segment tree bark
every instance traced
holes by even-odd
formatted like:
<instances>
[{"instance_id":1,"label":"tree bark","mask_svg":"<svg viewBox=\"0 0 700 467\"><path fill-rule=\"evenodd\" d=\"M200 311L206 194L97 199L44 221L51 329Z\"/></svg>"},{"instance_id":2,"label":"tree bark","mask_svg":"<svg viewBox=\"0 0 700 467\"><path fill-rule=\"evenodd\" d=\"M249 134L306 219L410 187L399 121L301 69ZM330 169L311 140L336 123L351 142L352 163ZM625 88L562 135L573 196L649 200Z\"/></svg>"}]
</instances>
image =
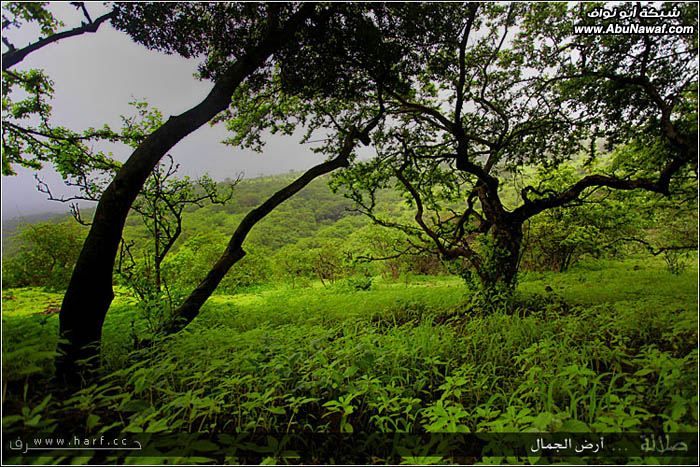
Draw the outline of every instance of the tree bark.
<instances>
[{"instance_id":1,"label":"tree bark","mask_svg":"<svg viewBox=\"0 0 700 467\"><path fill-rule=\"evenodd\" d=\"M243 249L242 245L247 235L256 224L283 202L298 192L316 178L340 167L345 167L349 165L348 159L360 134L357 130L353 129L345 138L340 154L331 160L315 166L308 170L301 176L266 200L263 204L249 212L241 221L220 258L200 283L190 294L183 303L174 313L174 318L169 327L164 332L168 334L178 332L187 326L198 314L205 301L210 297L225 275L235 263L244 257L246 253ZM376 123L376 119L363 133L367 133Z\"/></svg>"},{"instance_id":2,"label":"tree bark","mask_svg":"<svg viewBox=\"0 0 700 467\"><path fill-rule=\"evenodd\" d=\"M306 4L282 27L269 30L258 45L236 62L219 78L209 94L203 101L183 114L170 117L168 121L148 136L123 165L103 194L97 206L92 225L80 254L63 301L60 313L60 333L62 341L59 345L59 357L56 362L57 376L66 382L80 383L80 373L84 366L78 364L78 360L91 359L93 367L98 356L102 326L113 297L112 278L114 263L125 221L131 206L148 176L159 161L175 144L229 106L234 91L244 79L265 63L270 56L290 39L314 10L314 4Z\"/></svg>"},{"instance_id":3,"label":"tree bark","mask_svg":"<svg viewBox=\"0 0 700 467\"><path fill-rule=\"evenodd\" d=\"M483 290L491 291L501 288L505 291L513 291L515 287L517 278L518 266L523 235L522 230L522 224L516 221L508 221L493 224L491 236L493 241L493 246L483 267L483 271L481 276Z\"/></svg>"}]
</instances>

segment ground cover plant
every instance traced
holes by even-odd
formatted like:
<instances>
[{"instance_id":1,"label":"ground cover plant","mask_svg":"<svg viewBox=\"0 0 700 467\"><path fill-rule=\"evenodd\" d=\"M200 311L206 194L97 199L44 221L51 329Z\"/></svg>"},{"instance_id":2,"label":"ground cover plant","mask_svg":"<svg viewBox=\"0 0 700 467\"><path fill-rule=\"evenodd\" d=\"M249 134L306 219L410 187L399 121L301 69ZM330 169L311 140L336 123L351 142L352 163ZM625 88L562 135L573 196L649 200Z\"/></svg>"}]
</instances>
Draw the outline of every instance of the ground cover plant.
<instances>
[{"instance_id":1,"label":"ground cover plant","mask_svg":"<svg viewBox=\"0 0 700 467\"><path fill-rule=\"evenodd\" d=\"M697 269L693 267L678 276L667 271L661 260L638 257L622 261L592 261L580 264L565 273L535 273L524 276L513 304L486 314L474 308L459 278L431 276L396 282L376 279L369 290L358 290L344 282L325 288L318 282L307 288L273 285L246 293L215 296L187 331L136 350L131 335L146 329L127 296L116 298L106 326L101 377L75 394L65 395L51 384L57 317L51 310L60 296L30 288L6 290L3 302L3 432L6 438L71 432L87 437L108 435L153 437L146 450L133 457L126 451L114 456L93 450L68 455L46 452L31 458L5 458L10 462L109 462L344 463L565 462L569 463L688 462L688 458L604 456L591 458L563 456L494 457L487 447L480 456L460 455L459 449L415 443L372 455L325 445L332 436L375 433L516 432L697 432ZM298 443L281 444L279 435L298 433L319 437L314 452L300 451Z\"/></svg>"},{"instance_id":2,"label":"ground cover plant","mask_svg":"<svg viewBox=\"0 0 700 467\"><path fill-rule=\"evenodd\" d=\"M55 16L59 6L35 2L5 2L2 6L2 173L53 168L72 193L63 197L36 174L38 189L54 201L92 201L95 209L70 208L77 225L65 216L13 222L3 235L3 417L3 463L455 463L697 463L698 17L696 3L617 4L613 12L603 3L142 2L102 4L70 3L82 24L72 30ZM197 104L168 95L173 107L164 112L132 97L132 115L122 115L120 129L98 121L79 131L58 125L52 108L54 84L44 69L23 70L23 59L50 44L112 27L132 53L172 54L198 68L195 76L209 91ZM193 179L178 174L181 160L204 157L208 149L187 155L169 152L206 123L220 126L224 146L261 152L281 135L300 139L281 152L300 172L246 179L233 173ZM298 150L321 157L302 169Z\"/></svg>"}]
</instances>

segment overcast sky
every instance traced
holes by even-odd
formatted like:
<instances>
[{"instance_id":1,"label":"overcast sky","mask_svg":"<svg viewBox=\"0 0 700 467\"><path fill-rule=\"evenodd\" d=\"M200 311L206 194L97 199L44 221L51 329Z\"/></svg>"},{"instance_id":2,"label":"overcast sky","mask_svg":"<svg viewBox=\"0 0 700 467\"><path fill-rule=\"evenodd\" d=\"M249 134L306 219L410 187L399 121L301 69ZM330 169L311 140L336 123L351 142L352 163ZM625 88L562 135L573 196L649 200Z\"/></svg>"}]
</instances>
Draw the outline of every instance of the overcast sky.
<instances>
[{"instance_id":1,"label":"overcast sky","mask_svg":"<svg viewBox=\"0 0 700 467\"><path fill-rule=\"evenodd\" d=\"M202 100L213 86L211 82L198 80L193 77L198 61L151 51L131 41L127 34L115 31L108 22L102 24L96 34L84 34L54 43L31 54L14 68L21 70L42 67L54 83L53 122L80 131L91 126L99 127L106 123L116 130L120 125L120 115L133 115L133 110L127 103L135 99L146 99L150 105L160 109L165 117L182 113ZM212 127L206 125L183 140L169 152L181 166L182 175L195 176L208 173L217 181L243 172L246 178L308 168L320 161L320 156L311 153L309 145L299 145L296 137L270 137L263 155L219 144L228 135L222 124ZM67 206L47 200L45 195L37 191L33 170L17 168L17 176L2 176L2 219L46 211L67 210ZM79 25L81 18L75 8L66 3L51 3L49 9L66 25L59 30L69 29ZM38 39L37 28L28 28L6 34L11 42L18 48ZM50 184L54 193L67 193L59 176L48 167L40 171L41 178ZM93 19L105 11L101 3L89 3L88 8ZM114 153L118 159L125 160L131 152L123 146Z\"/></svg>"}]
</instances>

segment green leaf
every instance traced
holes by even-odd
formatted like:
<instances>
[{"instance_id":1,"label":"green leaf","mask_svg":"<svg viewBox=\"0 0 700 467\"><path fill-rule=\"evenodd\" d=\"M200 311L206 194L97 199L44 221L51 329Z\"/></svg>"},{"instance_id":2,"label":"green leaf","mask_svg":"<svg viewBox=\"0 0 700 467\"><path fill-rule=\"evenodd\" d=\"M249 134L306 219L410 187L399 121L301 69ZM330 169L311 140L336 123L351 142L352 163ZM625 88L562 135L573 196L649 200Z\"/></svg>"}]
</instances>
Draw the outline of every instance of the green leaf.
<instances>
[{"instance_id":1,"label":"green leaf","mask_svg":"<svg viewBox=\"0 0 700 467\"><path fill-rule=\"evenodd\" d=\"M589 432L590 430L588 426L584 422L577 420L569 419L564 421L558 431L576 433L580 432Z\"/></svg>"},{"instance_id":2,"label":"green leaf","mask_svg":"<svg viewBox=\"0 0 700 467\"><path fill-rule=\"evenodd\" d=\"M116 410L126 412L139 412L144 410L150 407L150 405L147 401L139 399L134 399L130 400L127 400Z\"/></svg>"},{"instance_id":3,"label":"green leaf","mask_svg":"<svg viewBox=\"0 0 700 467\"><path fill-rule=\"evenodd\" d=\"M352 365L345 370L343 374L343 378L349 378L356 374L359 369L357 366Z\"/></svg>"},{"instance_id":4,"label":"green leaf","mask_svg":"<svg viewBox=\"0 0 700 467\"><path fill-rule=\"evenodd\" d=\"M267 408L268 411L274 414L281 415L287 414L284 408L275 406L272 406Z\"/></svg>"},{"instance_id":5,"label":"green leaf","mask_svg":"<svg viewBox=\"0 0 700 467\"><path fill-rule=\"evenodd\" d=\"M86 420L86 426L89 430L90 429L94 428L99 422L100 418L101 417L95 414L89 414Z\"/></svg>"},{"instance_id":6,"label":"green leaf","mask_svg":"<svg viewBox=\"0 0 700 467\"><path fill-rule=\"evenodd\" d=\"M214 451L220 449L218 445L208 440L198 440L194 442L189 446L194 450L207 452Z\"/></svg>"}]
</instances>

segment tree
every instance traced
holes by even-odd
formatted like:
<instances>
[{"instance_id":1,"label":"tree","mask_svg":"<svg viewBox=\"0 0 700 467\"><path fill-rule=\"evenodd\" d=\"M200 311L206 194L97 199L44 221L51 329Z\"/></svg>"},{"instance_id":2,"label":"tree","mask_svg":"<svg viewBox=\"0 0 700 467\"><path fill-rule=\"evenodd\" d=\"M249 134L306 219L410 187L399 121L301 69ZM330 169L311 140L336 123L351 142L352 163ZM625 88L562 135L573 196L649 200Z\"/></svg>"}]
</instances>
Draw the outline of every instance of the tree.
<instances>
[{"instance_id":1,"label":"tree","mask_svg":"<svg viewBox=\"0 0 700 467\"><path fill-rule=\"evenodd\" d=\"M133 290L143 299L160 296L162 281L162 263L182 233L183 212L188 205L202 207L204 202L225 205L233 197L233 189L241 178L226 183L225 193L207 174L193 181L188 177L176 178L179 167L170 155L166 154L147 179L131 209L140 215L142 221L150 235L151 247L145 265L134 272L136 263L129 250L129 245L124 239L120 250L118 271L131 285ZM124 124L119 138L129 139L131 147L136 147L145 139L147 135L163 124L162 114L156 109L149 109L146 102L131 102L138 111L138 116L131 118L121 117ZM96 202L104 189L97 184L90 183L92 177L86 174L81 185L81 190L85 193L92 193ZM97 190L89 188L97 185Z\"/></svg>"},{"instance_id":2,"label":"tree","mask_svg":"<svg viewBox=\"0 0 700 467\"><path fill-rule=\"evenodd\" d=\"M619 238L636 236L642 232L644 222L640 213L642 194L605 189L590 192L568 206L549 209L528 220L524 229L524 238L521 256L521 268L564 272L584 255L599 256L618 253L625 244ZM558 191L573 183L584 174L595 173L597 169L590 160L579 160L557 166L556 168L540 168L532 184L536 184L539 191ZM584 162L588 165L581 167Z\"/></svg>"},{"instance_id":3,"label":"tree","mask_svg":"<svg viewBox=\"0 0 700 467\"><path fill-rule=\"evenodd\" d=\"M388 229L375 224L371 224L364 227L352 235L353 246L351 253L353 261L359 264L373 263L378 264L382 275L389 276L396 281L402 273L435 274L444 271L438 256L428 250L424 250L411 241L411 237L398 229Z\"/></svg>"},{"instance_id":4,"label":"tree","mask_svg":"<svg viewBox=\"0 0 700 467\"><path fill-rule=\"evenodd\" d=\"M675 180L696 169L697 105L693 98L697 85L697 6L664 4L665 12L676 6L683 14L668 21L696 26L692 35L622 35L586 36L574 34L573 25L599 4L581 4L571 8L565 4L472 4L458 6L459 15L444 9L441 18L456 27L439 27L411 57L419 72L404 81L404 88L387 89L387 118L393 120L374 141L379 156L371 161L355 163L352 169L339 174L339 181L364 213L383 225L401 229L424 244L430 244L445 260L464 258L470 263L485 293L514 289L525 221L547 210L575 205L599 189L643 190L667 196L673 192ZM609 144L637 141L637 145L655 143L660 150L646 156L641 167L610 167L585 176L559 189L542 190L529 185L521 189L519 206L507 206L502 197L505 180L528 166L554 166L583 152L592 160L597 159L596 138L605 138ZM415 207L415 225L399 224L376 216L374 192L393 183Z\"/></svg>"},{"instance_id":5,"label":"tree","mask_svg":"<svg viewBox=\"0 0 700 467\"><path fill-rule=\"evenodd\" d=\"M298 284L303 285L307 285L313 276L312 260L310 251L306 249L301 248L296 244L290 244L282 247L277 251L274 257L275 262L278 266L277 270L280 278L287 278L291 279L292 287L295 288Z\"/></svg>"},{"instance_id":6,"label":"tree","mask_svg":"<svg viewBox=\"0 0 700 467\"><path fill-rule=\"evenodd\" d=\"M30 54L48 45L66 38L90 32L96 32L100 25L114 16L114 10L93 20L83 2L73 2L74 6L82 12L86 20L80 27L57 33L57 28L64 25L45 8L46 2L3 2L2 33L36 22L45 37L19 49L3 35L3 43L7 48L2 57L2 175L15 175L13 166L23 166L39 170L45 162L51 162L63 176L71 175L70 164L65 161L84 159L83 164L91 164L96 168L106 168L109 163L103 153L90 153L82 142L102 135L101 131L90 128L82 133L77 133L66 128L53 125L49 122L51 111L50 100L53 94L53 84L42 70L17 71L13 68ZM13 99L17 93L21 96L19 100Z\"/></svg>"},{"instance_id":7,"label":"tree","mask_svg":"<svg viewBox=\"0 0 700 467\"><path fill-rule=\"evenodd\" d=\"M93 33L97 31L101 24L111 19L116 14L112 11L99 17L92 19L86 7L84 2L70 2L82 12L87 22L82 22L81 26L67 31L56 33L56 27L64 25L58 21L44 8L47 2L8 2L2 6L10 15L2 14L2 30L4 31L12 27L18 28L22 25L21 19L27 22L36 22L41 28L41 33L46 36L22 48L17 48L3 36L2 42L8 49L2 56L2 70L6 71L16 65L33 52L45 46L67 38L87 33Z\"/></svg>"},{"instance_id":8,"label":"tree","mask_svg":"<svg viewBox=\"0 0 700 467\"><path fill-rule=\"evenodd\" d=\"M323 22L302 31L299 38L301 45L289 44L281 50L277 68L268 68L267 80L250 80L234 94L234 107L239 113L223 112L220 119L227 119L227 128L235 133L230 143L258 149L262 147L261 133L265 130L279 131L290 134L298 124L305 125L308 130L301 142L309 141L313 131L323 129L331 133L325 145L315 150L332 158L312 168L247 214L239 224L220 258L207 275L175 312L175 318L168 332L177 332L191 322L230 268L246 254L242 245L253 226L280 204L295 194L314 179L342 167L347 167L355 157L354 150L357 140L367 146L371 143L370 135L384 119L383 91L386 82L401 87L400 77L406 63L403 58L411 53L411 33L428 32L433 23L423 20L421 14L426 7L346 4L324 10ZM407 20L418 20L422 24L413 24ZM403 39L400 43L395 41L398 36ZM408 32L404 26L412 26Z\"/></svg>"},{"instance_id":9,"label":"tree","mask_svg":"<svg viewBox=\"0 0 700 467\"><path fill-rule=\"evenodd\" d=\"M75 376L77 360L95 357L105 315L112 298L111 273L122 227L130 206L147 177L162 156L181 139L228 107L232 96L250 103L245 94L259 95L257 91L274 89L277 83L269 83L276 66L284 65L282 76L294 69L286 63L300 51L325 45L318 39L333 25L338 40L343 31L343 18L363 7L317 7L311 4L228 4L116 4L112 25L131 34L134 39L148 47L189 57L206 53L207 58L200 68L200 75L216 82L210 94L198 105L181 115L170 119L147 137L121 167L112 181L103 192L61 308L60 333L68 343L61 348L65 355L57 364L58 374L70 377ZM318 175L346 163L355 140L368 141L367 133L376 123L361 132L353 128L353 122L361 120L362 115L353 114L339 120L338 131L350 137L340 138L336 153L342 156L313 168L293 184L282 190L244 219L237 232L246 233L259 218ZM194 316L229 267L243 255L239 245L245 236L234 235L230 246L206 283L193 292L177 313L186 322ZM235 115L239 129L259 118L253 113L245 116ZM290 81L302 86L306 80L297 70ZM287 121L281 126L283 131L292 132L293 124ZM264 119L253 126L259 130L270 122ZM265 107L279 117L278 106ZM88 318L84 316L84 309L93 310ZM388 62L379 69L392 68ZM231 113L223 113L222 118L232 117ZM356 41L362 34L349 36ZM254 139L258 132L248 131ZM303 109L299 115L308 115Z\"/></svg>"},{"instance_id":10,"label":"tree","mask_svg":"<svg viewBox=\"0 0 700 467\"><path fill-rule=\"evenodd\" d=\"M133 153L101 195L90 230L84 244L61 308L60 331L65 343L60 349L64 354L56 364L59 376L75 379L77 367L75 361L95 357L104 317L113 296L111 288L111 274L125 218L143 183L163 155L182 138L211 119L227 107L236 88L243 82L253 87L265 82L274 63L270 58L278 51L277 60L284 60L287 55L302 47L292 39L300 30L324 29L328 8L317 8L314 4L263 4L115 4L111 21L114 26L127 32L138 42L148 47L170 53L175 52L187 57L207 55L200 68L200 77L215 80L214 88L202 102L180 116L172 117L144 140ZM65 139L73 143L81 138L71 136ZM312 32L305 39L315 40ZM91 309L90 316L85 316L85 309Z\"/></svg>"},{"instance_id":11,"label":"tree","mask_svg":"<svg viewBox=\"0 0 700 467\"><path fill-rule=\"evenodd\" d=\"M278 206L298 192L316 178L349 164L349 159L361 134L368 134L377 124L381 116L381 113L360 130L354 127L349 131L343 140L342 148L335 158L317 165L308 170L297 179L274 194L259 206L252 210L241 220L222 254L206 276L175 311L172 323L166 330L167 333L175 333L185 328L198 314L202 306L211 295L232 266L246 255L243 244L250 230L262 219Z\"/></svg>"},{"instance_id":12,"label":"tree","mask_svg":"<svg viewBox=\"0 0 700 467\"><path fill-rule=\"evenodd\" d=\"M209 121L230 105L231 97L238 86L258 70L270 65L269 57L293 38L295 34L315 12L315 5L277 4L160 4L115 4L115 15L112 19L113 26L126 32L136 41L148 47L189 57L206 54L207 60L200 68L201 77L215 80L215 84L204 100L179 116L173 116L143 140L120 169L102 194L62 304L60 316L60 333L65 342L59 346L62 355L57 364L57 375L67 380L78 381L78 360L93 360L98 351L104 319L113 297L112 273L124 223L131 206L149 175L164 155L184 137Z\"/></svg>"},{"instance_id":13,"label":"tree","mask_svg":"<svg viewBox=\"0 0 700 467\"><path fill-rule=\"evenodd\" d=\"M130 207L146 179L163 155L182 138L227 108L237 89L245 82L245 86L238 92L260 96L257 91L274 89L278 83L268 86L276 66L284 65L280 74L288 87L304 88L309 74L318 85L316 71L297 66L309 49L322 49L315 57L343 57L343 41L350 40L356 53L362 51L368 58L365 63L376 61L372 71L384 79L388 71L396 75L401 71L392 69L392 61L380 62L371 51L377 40L361 33L371 32L372 10L380 11L385 7L344 6L317 6L310 4L115 4L112 25L130 34L134 40L150 48L189 57L207 55L200 68L200 77L216 81L212 91L202 102L180 116L172 117L144 140L121 167L102 194L61 308L60 331L65 343L61 345L62 356L57 363L58 374L74 380L78 368L75 361L95 357L100 338L102 323L112 298L111 275L123 225ZM338 131L353 134L352 139L368 143L368 134L352 130L352 122L361 120L356 113L335 119L331 112L330 120L335 122ZM256 125L257 115L253 112L236 123L240 129L246 124L257 130L277 125L264 118ZM333 95L348 97L350 88L366 91L367 79ZM265 108L266 115L281 116L274 104ZM287 121L276 128L286 132L292 131L294 123ZM325 80L320 86L325 90L332 90L336 81ZM345 153L346 138L336 138L340 143L337 152ZM315 122L329 119L327 110ZM74 144L79 138L72 135L65 139ZM330 34L333 43L322 42ZM311 86L311 93L317 93L318 86ZM248 131L253 139L257 137L256 131ZM323 170L341 161L322 166ZM336 67L333 72L347 72ZM349 71L360 69L351 65ZM221 118L232 117L229 112Z\"/></svg>"},{"instance_id":14,"label":"tree","mask_svg":"<svg viewBox=\"0 0 700 467\"><path fill-rule=\"evenodd\" d=\"M639 248L655 256L662 255L670 272L681 273L685 264L684 257L688 256L692 250L697 250L698 245L697 194L698 183L697 172L690 170L674 178L673 197L661 196L655 193L643 192L634 195L630 194L625 204L628 211L634 211L633 215L638 217L637 229L618 233L617 237L609 240L612 247L625 246ZM630 145L620 147L615 153L616 157L613 162L616 166L643 166L645 159L659 150L658 144L641 146Z\"/></svg>"},{"instance_id":15,"label":"tree","mask_svg":"<svg viewBox=\"0 0 700 467\"><path fill-rule=\"evenodd\" d=\"M177 295L184 294L183 299L189 291L195 288L206 275L219 257L220 253L226 246L229 236L220 232L210 232L191 236L180 245L175 253L169 256L163 264L163 272L168 282L170 288L175 290ZM268 251L256 245L249 245L247 249L248 254L237 264L236 268L232 268L221 281L218 290L232 295L243 288L266 283L272 274L274 262L268 255ZM179 302L170 310L170 316L180 303Z\"/></svg>"},{"instance_id":16,"label":"tree","mask_svg":"<svg viewBox=\"0 0 700 467\"><path fill-rule=\"evenodd\" d=\"M195 205L202 208L204 202L223 205L232 199L234 187L241 178L227 182L221 189L207 174L193 181L188 177L176 178L179 167L167 153L147 179L131 209L140 216L143 224L150 235L150 245L146 247L147 253L144 258L144 264L138 264L131 252L132 243L122 238L117 269L118 273L142 301L160 296L162 282L161 265L182 232L183 211L186 207ZM106 186L121 166L120 162L108 156L98 155L109 163L97 168L91 161L91 154L86 148L84 152L88 157L68 160L71 169L64 171L64 184L78 190L76 195L55 197L49 186L36 175L38 190L46 194L48 200L69 203L74 217L82 225L90 225L89 221L83 219L77 200L99 202ZM104 125L100 133L100 138L125 142L135 149L153 131L163 124L163 114L157 109L150 109L146 101L129 103L136 109L136 114L130 117L121 116L122 126L119 132L113 131L108 125Z\"/></svg>"},{"instance_id":17,"label":"tree","mask_svg":"<svg viewBox=\"0 0 700 467\"><path fill-rule=\"evenodd\" d=\"M224 194L209 176L203 176L193 182L189 177L175 178L179 165L175 164L171 156L166 155L165 160L156 167L147 180L138 197L132 206L132 210L139 214L150 236L151 245L146 265L134 271L136 264L127 242L122 239L122 246L120 250L118 271L127 281L141 299L160 295L162 287L162 264L171 249L182 233L183 219L183 212L186 207L194 205L202 207L204 202L223 205L229 201L233 195L234 182L229 185L228 193Z\"/></svg>"},{"instance_id":18,"label":"tree","mask_svg":"<svg viewBox=\"0 0 700 467\"><path fill-rule=\"evenodd\" d=\"M72 373L76 359L95 355L88 347L99 342L103 320L112 298L111 275L124 221L133 201L153 168L174 144L206 122L224 120L234 131L233 143L258 147L263 129L291 133L299 124L307 127L306 142L314 131L332 132L320 152L333 159L314 168L246 216L214 269L179 309L180 323L191 321L231 265L243 256L242 241L255 223L317 175L353 163L353 171L344 171L341 179L360 208L381 223L373 211L375 190L396 183L416 209L415 225L391 225L434 247L445 259L464 258L472 264L486 290L502 285L511 290L515 282L524 221L548 209L564 207L600 187L628 190L642 189L666 195L671 192L673 178L691 166L697 153L692 91L697 79L697 38L620 35L600 40L573 34L572 23L596 5L568 9L567 5L437 4L148 4L116 4L112 23L147 47L188 57L207 55L199 73L216 84L202 103L164 123L140 144L103 193L61 309L61 333L68 343L58 372ZM614 141L661 141L664 150L646 160L642 171L589 174L558 192L542 192L531 186L521 189L522 204L508 209L501 198L502 178L525 165L556 164L586 149L585 142L601 136ZM356 141L375 145L379 156L369 162L355 162L351 152ZM695 21L693 5L683 5L675 22ZM634 112L633 125L621 124L618 117ZM474 248L474 239L489 237L482 252ZM552 26L542 27L544 17L551 17Z\"/></svg>"},{"instance_id":19,"label":"tree","mask_svg":"<svg viewBox=\"0 0 700 467\"><path fill-rule=\"evenodd\" d=\"M77 258L79 249L84 237L84 232L75 224L67 222L57 224L41 223L31 225L27 224L18 236L23 243L22 249L17 255L3 262L3 284L8 287L40 286L53 290L65 290Z\"/></svg>"}]
</instances>

